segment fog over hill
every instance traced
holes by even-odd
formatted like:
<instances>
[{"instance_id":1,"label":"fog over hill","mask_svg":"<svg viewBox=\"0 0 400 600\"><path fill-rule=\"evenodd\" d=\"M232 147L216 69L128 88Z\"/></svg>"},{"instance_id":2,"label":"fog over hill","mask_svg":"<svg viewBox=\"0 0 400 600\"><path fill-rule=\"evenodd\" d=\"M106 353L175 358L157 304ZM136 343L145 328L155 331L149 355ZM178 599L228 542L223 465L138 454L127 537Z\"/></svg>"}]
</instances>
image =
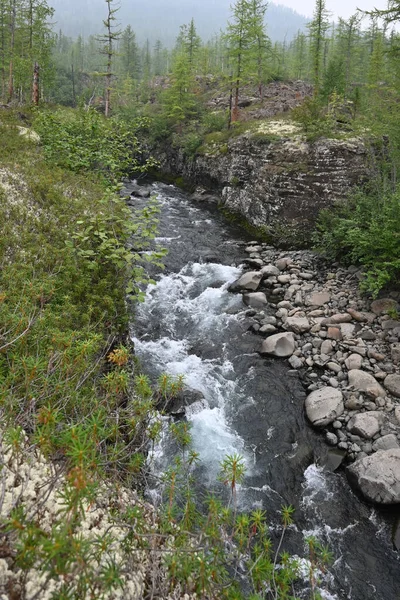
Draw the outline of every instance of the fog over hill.
<instances>
[{"instance_id":1,"label":"fog over hill","mask_svg":"<svg viewBox=\"0 0 400 600\"><path fill-rule=\"evenodd\" d=\"M118 15L120 29L130 24L137 34L138 40L143 42L147 38L153 42L159 38L166 45L172 44L178 34L180 25L188 22L194 17L199 34L205 41L225 27L231 13L230 8L231 0L121 0ZM102 32L102 20L106 15L106 4L104 0L49 0L49 4L56 8L55 21L55 29L61 29L64 34L72 36L96 34ZM267 12L268 33L273 41L291 40L299 29L303 29L307 22L306 18L293 10L283 6L270 3Z\"/></svg>"}]
</instances>

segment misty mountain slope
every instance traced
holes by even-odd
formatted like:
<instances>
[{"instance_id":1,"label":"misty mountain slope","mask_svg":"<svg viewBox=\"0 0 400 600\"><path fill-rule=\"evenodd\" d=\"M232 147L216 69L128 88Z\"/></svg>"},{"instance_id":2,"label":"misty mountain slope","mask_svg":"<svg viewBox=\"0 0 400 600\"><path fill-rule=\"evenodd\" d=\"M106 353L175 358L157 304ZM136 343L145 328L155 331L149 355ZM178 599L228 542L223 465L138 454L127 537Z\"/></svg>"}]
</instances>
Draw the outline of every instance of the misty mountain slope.
<instances>
[{"instance_id":1,"label":"misty mountain slope","mask_svg":"<svg viewBox=\"0 0 400 600\"><path fill-rule=\"evenodd\" d=\"M216 33L225 28L230 15L231 0L165 0L121 0L121 9L117 15L121 29L130 24L137 33L139 41L143 42L148 37L152 43L159 38L164 44L169 45L173 43L179 31L179 26L190 21L193 16L200 36L206 40ZM64 34L74 36L81 34L85 36L102 32L102 20L106 15L106 4L104 0L50 0L49 4L55 8L55 28L62 30ZM299 29L303 29L307 22L306 18L289 8L280 5L270 4L267 11L268 33L273 41L291 40Z\"/></svg>"}]
</instances>

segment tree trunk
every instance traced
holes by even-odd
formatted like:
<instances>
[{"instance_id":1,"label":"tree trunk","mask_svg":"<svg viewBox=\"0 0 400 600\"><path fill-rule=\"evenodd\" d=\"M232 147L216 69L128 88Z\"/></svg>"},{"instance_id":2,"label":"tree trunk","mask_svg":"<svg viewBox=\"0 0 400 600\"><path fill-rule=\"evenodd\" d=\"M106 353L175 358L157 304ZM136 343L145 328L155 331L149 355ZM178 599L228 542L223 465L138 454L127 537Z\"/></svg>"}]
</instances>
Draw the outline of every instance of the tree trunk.
<instances>
[{"instance_id":1,"label":"tree trunk","mask_svg":"<svg viewBox=\"0 0 400 600\"><path fill-rule=\"evenodd\" d=\"M32 102L34 106L38 106L39 104L40 92L39 94L40 86L40 70L39 63L35 62L33 74Z\"/></svg>"}]
</instances>

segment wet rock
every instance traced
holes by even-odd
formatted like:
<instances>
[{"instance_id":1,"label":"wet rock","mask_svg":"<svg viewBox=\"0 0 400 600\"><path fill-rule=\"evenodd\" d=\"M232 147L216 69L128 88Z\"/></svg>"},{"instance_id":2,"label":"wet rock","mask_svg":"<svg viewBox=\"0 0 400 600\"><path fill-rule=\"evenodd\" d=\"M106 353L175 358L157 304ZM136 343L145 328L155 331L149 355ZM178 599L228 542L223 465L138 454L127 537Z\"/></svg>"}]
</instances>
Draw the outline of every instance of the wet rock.
<instances>
[{"instance_id":1,"label":"wet rock","mask_svg":"<svg viewBox=\"0 0 400 600\"><path fill-rule=\"evenodd\" d=\"M360 355L356 354L352 354L345 360L345 364L348 370L360 370L362 365L362 358Z\"/></svg>"},{"instance_id":2,"label":"wet rock","mask_svg":"<svg viewBox=\"0 0 400 600\"><path fill-rule=\"evenodd\" d=\"M270 335L276 332L277 330L277 328L273 325L268 324L261 326L258 333Z\"/></svg>"},{"instance_id":3,"label":"wet rock","mask_svg":"<svg viewBox=\"0 0 400 600\"><path fill-rule=\"evenodd\" d=\"M383 504L395 504L400 503L400 449L394 449L390 450L380 450L370 456L358 460L346 470L351 483L364 495L366 499L374 503Z\"/></svg>"},{"instance_id":4,"label":"wet rock","mask_svg":"<svg viewBox=\"0 0 400 600\"><path fill-rule=\"evenodd\" d=\"M375 411L366 412L358 414L351 418L349 422L347 427L350 432L354 434L358 435L365 439L372 439L380 431L383 419L382 413Z\"/></svg>"},{"instance_id":5,"label":"wet rock","mask_svg":"<svg viewBox=\"0 0 400 600\"><path fill-rule=\"evenodd\" d=\"M293 333L288 332L273 335L266 339L262 344L261 353L271 355L282 358L289 357L294 353L295 347L295 341Z\"/></svg>"},{"instance_id":6,"label":"wet rock","mask_svg":"<svg viewBox=\"0 0 400 600\"><path fill-rule=\"evenodd\" d=\"M373 444L373 451L383 450L387 450L400 448L400 445L395 434L388 434L376 440Z\"/></svg>"},{"instance_id":7,"label":"wet rock","mask_svg":"<svg viewBox=\"0 0 400 600\"><path fill-rule=\"evenodd\" d=\"M400 552L400 518L398 518L395 522L393 528L393 544L396 550Z\"/></svg>"},{"instance_id":8,"label":"wet rock","mask_svg":"<svg viewBox=\"0 0 400 600\"><path fill-rule=\"evenodd\" d=\"M391 310L396 310L397 306L397 302L395 300L388 298L379 299L372 302L371 306L371 310L374 314L379 315L386 313Z\"/></svg>"},{"instance_id":9,"label":"wet rock","mask_svg":"<svg viewBox=\"0 0 400 600\"><path fill-rule=\"evenodd\" d=\"M149 190L136 184L132 184L130 188L131 192L131 197L147 198L151 198L150 197L151 194ZM132 188L133 185L133 190Z\"/></svg>"},{"instance_id":10,"label":"wet rock","mask_svg":"<svg viewBox=\"0 0 400 600\"><path fill-rule=\"evenodd\" d=\"M329 445L336 446L338 443L338 436L331 432L328 432L326 435L326 440Z\"/></svg>"},{"instance_id":11,"label":"wet rock","mask_svg":"<svg viewBox=\"0 0 400 600\"><path fill-rule=\"evenodd\" d=\"M347 453L345 450L337 448L338 449L330 449L327 454L323 462L323 465L326 470L330 472L334 472L338 470L341 465L346 457Z\"/></svg>"},{"instance_id":12,"label":"wet rock","mask_svg":"<svg viewBox=\"0 0 400 600\"><path fill-rule=\"evenodd\" d=\"M250 271L245 273L236 281L228 289L233 292L245 290L256 291L258 288L262 278L261 272L257 271Z\"/></svg>"},{"instance_id":13,"label":"wet rock","mask_svg":"<svg viewBox=\"0 0 400 600\"><path fill-rule=\"evenodd\" d=\"M248 306L255 308L264 308L268 303L265 293L261 292L254 292L250 293L244 294L243 299L244 303Z\"/></svg>"},{"instance_id":14,"label":"wet rock","mask_svg":"<svg viewBox=\"0 0 400 600\"><path fill-rule=\"evenodd\" d=\"M325 387L311 393L306 399L306 410L307 416L313 425L317 427L323 427L335 421L344 411L343 396L340 390L335 389L331 387Z\"/></svg>"},{"instance_id":15,"label":"wet rock","mask_svg":"<svg viewBox=\"0 0 400 600\"><path fill-rule=\"evenodd\" d=\"M375 398L381 396L385 397L385 391L372 375L364 371L360 370L351 370L348 375L349 379L349 385L357 391L366 393L371 396Z\"/></svg>"},{"instance_id":16,"label":"wet rock","mask_svg":"<svg viewBox=\"0 0 400 600\"><path fill-rule=\"evenodd\" d=\"M385 378L383 383L384 383L385 388L394 396L398 398L400 398L400 375L396 374L390 374Z\"/></svg>"}]
</instances>

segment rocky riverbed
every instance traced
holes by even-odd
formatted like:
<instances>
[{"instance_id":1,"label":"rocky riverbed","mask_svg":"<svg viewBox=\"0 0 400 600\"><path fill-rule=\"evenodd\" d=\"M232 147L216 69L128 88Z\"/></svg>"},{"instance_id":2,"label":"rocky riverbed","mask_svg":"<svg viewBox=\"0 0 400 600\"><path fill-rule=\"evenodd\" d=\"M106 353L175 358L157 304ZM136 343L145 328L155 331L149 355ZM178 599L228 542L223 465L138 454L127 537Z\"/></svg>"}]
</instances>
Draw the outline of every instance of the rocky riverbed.
<instances>
[{"instance_id":1,"label":"rocky riverbed","mask_svg":"<svg viewBox=\"0 0 400 600\"><path fill-rule=\"evenodd\" d=\"M260 354L288 359L291 367L299 373L308 393L304 409L311 424L323 432L328 444L340 450L340 459L350 463L347 469L348 479L369 501L380 504L400 504L400 320L397 295L372 301L361 296L358 290L362 274L357 267L344 268L326 263L310 251L280 252L270 246L254 242L245 247L247 271L230 287L231 291L242 291L244 303L249 307L248 315L253 319L252 329L265 339L260 344Z\"/></svg>"}]
</instances>

